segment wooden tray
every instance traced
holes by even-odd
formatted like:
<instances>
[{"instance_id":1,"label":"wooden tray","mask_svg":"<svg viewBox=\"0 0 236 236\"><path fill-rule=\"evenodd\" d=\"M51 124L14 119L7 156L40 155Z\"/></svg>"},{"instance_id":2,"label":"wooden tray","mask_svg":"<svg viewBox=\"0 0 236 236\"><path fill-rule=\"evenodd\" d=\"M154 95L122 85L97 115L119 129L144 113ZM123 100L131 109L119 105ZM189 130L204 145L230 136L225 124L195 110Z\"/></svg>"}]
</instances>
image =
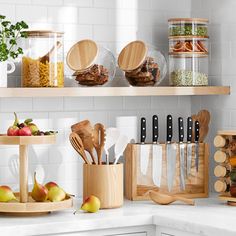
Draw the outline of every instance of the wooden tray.
<instances>
[{"instance_id":1,"label":"wooden tray","mask_svg":"<svg viewBox=\"0 0 236 236\"><path fill-rule=\"evenodd\" d=\"M52 202L48 201L44 202L36 202L31 198L30 193L28 197L28 202L24 203L14 201L6 203L0 202L0 213L9 213L19 215L17 214L22 214L26 215L31 213L48 213L50 212L62 210L70 208L73 206L73 198L68 196L65 200L58 202ZM19 201L20 194L19 193L15 193L16 196Z\"/></svg>"},{"instance_id":2,"label":"wooden tray","mask_svg":"<svg viewBox=\"0 0 236 236\"><path fill-rule=\"evenodd\" d=\"M144 194L149 190L160 190L164 192L168 192L167 184L166 169L166 156L165 152L166 148L166 144L161 144L163 152L162 161L162 168L161 187L157 188L154 184L152 178L152 154L150 150L150 152L148 169L146 175L142 175L140 168L140 144L128 144L128 145L125 151L125 195L127 199L132 200L148 200L149 196ZM196 172L193 158L194 154L194 148L193 146L192 159L191 176L185 180L186 182L186 187L185 191L180 191L180 182L179 151L178 145L177 143L176 170L175 178L171 194L180 194L186 197L193 198L208 197L208 165L209 149L208 144L204 143L199 143L199 170L200 171ZM152 150L152 144L144 144L147 146Z\"/></svg>"}]
</instances>

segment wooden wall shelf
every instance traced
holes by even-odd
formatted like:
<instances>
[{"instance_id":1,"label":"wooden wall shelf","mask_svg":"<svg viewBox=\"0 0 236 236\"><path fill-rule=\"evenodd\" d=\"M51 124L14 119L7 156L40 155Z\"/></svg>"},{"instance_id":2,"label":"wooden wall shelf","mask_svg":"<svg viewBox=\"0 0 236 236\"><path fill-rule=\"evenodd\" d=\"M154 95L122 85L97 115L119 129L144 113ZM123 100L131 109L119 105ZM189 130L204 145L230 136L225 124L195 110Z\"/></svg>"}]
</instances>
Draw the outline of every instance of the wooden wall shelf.
<instances>
[{"instance_id":1,"label":"wooden wall shelf","mask_svg":"<svg viewBox=\"0 0 236 236\"><path fill-rule=\"evenodd\" d=\"M165 86L167 87L76 87L54 88L0 88L0 97L79 97L116 96L166 96L199 95L230 95L230 86L217 86L195 87L171 87Z\"/></svg>"}]
</instances>

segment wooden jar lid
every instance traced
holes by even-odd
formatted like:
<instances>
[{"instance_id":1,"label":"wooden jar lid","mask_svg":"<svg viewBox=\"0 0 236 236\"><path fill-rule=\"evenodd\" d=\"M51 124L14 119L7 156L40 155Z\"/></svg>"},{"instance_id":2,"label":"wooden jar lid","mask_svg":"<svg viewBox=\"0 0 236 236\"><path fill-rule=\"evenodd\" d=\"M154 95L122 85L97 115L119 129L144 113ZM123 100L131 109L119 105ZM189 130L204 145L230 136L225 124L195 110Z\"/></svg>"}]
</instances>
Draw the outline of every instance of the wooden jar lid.
<instances>
[{"instance_id":1,"label":"wooden jar lid","mask_svg":"<svg viewBox=\"0 0 236 236\"><path fill-rule=\"evenodd\" d=\"M181 23L179 22L184 23L182 22L191 23L198 23L205 24L209 22L209 20L205 18L172 18L167 20L169 21L167 22L172 23Z\"/></svg>"},{"instance_id":2,"label":"wooden jar lid","mask_svg":"<svg viewBox=\"0 0 236 236\"><path fill-rule=\"evenodd\" d=\"M222 177L226 176L227 170L225 167L218 165L217 165L214 170L214 175L217 177Z\"/></svg>"},{"instance_id":3,"label":"wooden jar lid","mask_svg":"<svg viewBox=\"0 0 236 236\"><path fill-rule=\"evenodd\" d=\"M58 37L62 37L64 33L62 32L47 30L26 30L25 32L27 33L28 37L49 37L49 38L54 36L55 34Z\"/></svg>"},{"instance_id":4,"label":"wooden jar lid","mask_svg":"<svg viewBox=\"0 0 236 236\"><path fill-rule=\"evenodd\" d=\"M225 192L227 188L227 184L223 181L221 180L217 180L214 185L214 188L216 192Z\"/></svg>"},{"instance_id":5,"label":"wooden jar lid","mask_svg":"<svg viewBox=\"0 0 236 236\"><path fill-rule=\"evenodd\" d=\"M146 58L148 49L145 43L142 41L137 40L130 43L125 46L120 53L118 59L118 67L124 71L131 71L136 69L141 66L144 62Z\"/></svg>"},{"instance_id":6,"label":"wooden jar lid","mask_svg":"<svg viewBox=\"0 0 236 236\"><path fill-rule=\"evenodd\" d=\"M214 155L214 158L215 162L222 163L226 161L227 159L227 154L224 152L220 150L217 150Z\"/></svg>"},{"instance_id":7,"label":"wooden jar lid","mask_svg":"<svg viewBox=\"0 0 236 236\"><path fill-rule=\"evenodd\" d=\"M87 69L93 65L95 60L96 60L98 53L98 47L96 43L92 40L86 39L87 40L82 40L78 42L72 46L67 54L67 56L66 60L68 65L72 70L77 71L83 71Z\"/></svg>"},{"instance_id":8,"label":"wooden jar lid","mask_svg":"<svg viewBox=\"0 0 236 236\"><path fill-rule=\"evenodd\" d=\"M220 148L220 147L224 147L226 144L226 139L220 135L217 135L214 139L214 146Z\"/></svg>"}]
</instances>

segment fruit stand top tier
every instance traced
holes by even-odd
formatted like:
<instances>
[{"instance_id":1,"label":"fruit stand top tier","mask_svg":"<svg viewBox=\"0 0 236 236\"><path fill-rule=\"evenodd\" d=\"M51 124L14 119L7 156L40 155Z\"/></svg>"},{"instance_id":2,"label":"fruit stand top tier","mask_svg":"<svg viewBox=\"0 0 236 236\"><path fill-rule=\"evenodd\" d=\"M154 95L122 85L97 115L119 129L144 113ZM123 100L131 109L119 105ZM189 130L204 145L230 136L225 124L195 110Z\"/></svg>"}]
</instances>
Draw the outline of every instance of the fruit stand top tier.
<instances>
[{"instance_id":1,"label":"fruit stand top tier","mask_svg":"<svg viewBox=\"0 0 236 236\"><path fill-rule=\"evenodd\" d=\"M24 145L41 144L54 144L56 140L56 135L35 136L8 136L5 134L0 134L0 145Z\"/></svg>"}]
</instances>

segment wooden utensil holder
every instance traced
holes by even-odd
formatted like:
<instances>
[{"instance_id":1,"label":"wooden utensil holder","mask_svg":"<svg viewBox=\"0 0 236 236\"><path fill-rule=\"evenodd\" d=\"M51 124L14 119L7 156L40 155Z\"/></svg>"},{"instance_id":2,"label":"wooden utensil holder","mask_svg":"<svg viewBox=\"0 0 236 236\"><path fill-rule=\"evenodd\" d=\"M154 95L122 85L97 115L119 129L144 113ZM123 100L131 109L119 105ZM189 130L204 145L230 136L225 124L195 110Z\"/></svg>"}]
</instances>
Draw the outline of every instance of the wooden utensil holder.
<instances>
[{"instance_id":1,"label":"wooden utensil holder","mask_svg":"<svg viewBox=\"0 0 236 236\"><path fill-rule=\"evenodd\" d=\"M123 163L119 163L115 165L112 164L108 165L104 164L100 165L93 165L83 164L83 199L84 200L91 195L94 195L100 199L101 203L101 208L117 208L123 205Z\"/></svg>"},{"instance_id":2,"label":"wooden utensil holder","mask_svg":"<svg viewBox=\"0 0 236 236\"><path fill-rule=\"evenodd\" d=\"M145 144L145 146L149 147L149 161L147 173L146 175L143 175L140 170L140 144L128 144L128 145L125 151L125 197L130 200L149 200L149 195L144 194L149 190L159 190L164 192L168 192L167 183L166 170L167 172L166 163L166 143L161 144L162 148L162 171L161 184L160 188L154 185L152 178L152 144ZM184 191L181 191L180 186L180 175L179 152L179 146L176 142L176 170L174 182L173 187L171 193L176 194L180 194L186 197L193 198L208 197L208 165L209 149L208 144L204 143L199 143L199 169L197 173L196 171L194 159L194 144L192 144L192 158L191 175L185 179L186 187ZM186 144L185 146L185 157L186 155Z\"/></svg>"}]
</instances>

